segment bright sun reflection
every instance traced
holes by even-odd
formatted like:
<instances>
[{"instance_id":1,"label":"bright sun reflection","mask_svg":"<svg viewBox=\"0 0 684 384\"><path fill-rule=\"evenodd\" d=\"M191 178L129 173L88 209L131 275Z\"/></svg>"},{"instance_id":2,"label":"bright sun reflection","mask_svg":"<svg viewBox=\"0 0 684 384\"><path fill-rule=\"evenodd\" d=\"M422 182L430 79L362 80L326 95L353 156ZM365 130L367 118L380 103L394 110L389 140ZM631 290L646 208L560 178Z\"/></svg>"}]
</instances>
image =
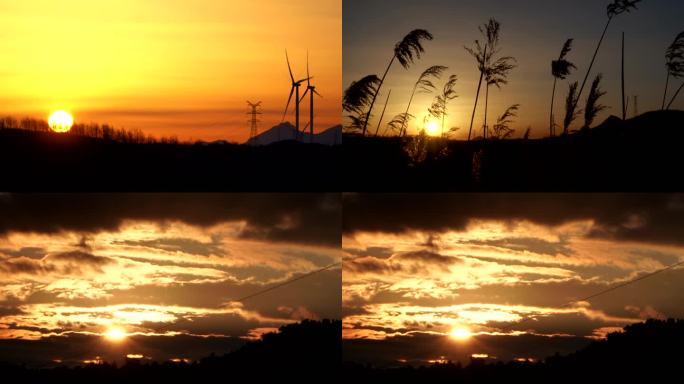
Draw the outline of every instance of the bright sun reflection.
<instances>
[{"instance_id":1,"label":"bright sun reflection","mask_svg":"<svg viewBox=\"0 0 684 384\"><path fill-rule=\"evenodd\" d=\"M104 336L107 340L115 342L119 342L123 340L128 336L125 330L121 328L117 327L113 327L108 329L107 330L104 334Z\"/></svg>"},{"instance_id":2,"label":"bright sun reflection","mask_svg":"<svg viewBox=\"0 0 684 384\"><path fill-rule=\"evenodd\" d=\"M468 329L463 327L456 327L449 332L449 336L455 340L464 341L469 339L473 336L472 332Z\"/></svg>"},{"instance_id":3,"label":"bright sun reflection","mask_svg":"<svg viewBox=\"0 0 684 384\"><path fill-rule=\"evenodd\" d=\"M435 121L429 121L426 126L426 133L431 136L437 136L441 134L439 124Z\"/></svg>"},{"instance_id":4,"label":"bright sun reflection","mask_svg":"<svg viewBox=\"0 0 684 384\"><path fill-rule=\"evenodd\" d=\"M69 131L73 125L73 119L72 115L65 111L59 110L61 111L56 111L51 114L48 120L49 126L54 132L64 133Z\"/></svg>"}]
</instances>

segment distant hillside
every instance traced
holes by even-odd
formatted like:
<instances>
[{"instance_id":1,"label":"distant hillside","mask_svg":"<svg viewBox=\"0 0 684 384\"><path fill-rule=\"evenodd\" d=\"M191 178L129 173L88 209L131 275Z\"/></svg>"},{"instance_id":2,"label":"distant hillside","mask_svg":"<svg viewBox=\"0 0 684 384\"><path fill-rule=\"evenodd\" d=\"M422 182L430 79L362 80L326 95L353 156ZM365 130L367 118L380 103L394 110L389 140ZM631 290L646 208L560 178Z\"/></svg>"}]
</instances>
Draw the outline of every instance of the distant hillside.
<instances>
[{"instance_id":1,"label":"distant hillside","mask_svg":"<svg viewBox=\"0 0 684 384\"><path fill-rule=\"evenodd\" d=\"M285 122L259 134L254 138L247 141L246 145L267 145L284 141L297 141L303 143L312 143L326 145L340 145L342 142L342 126L340 125L330 128L322 132L313 135L313 141L311 141L312 136L308 132L297 132L295 128L292 124Z\"/></svg>"},{"instance_id":2,"label":"distant hillside","mask_svg":"<svg viewBox=\"0 0 684 384\"><path fill-rule=\"evenodd\" d=\"M0 129L0 163L2 167L0 190L49 192L54 191L220 191L307 192L339 190L339 146L307 145L291 141L265 146L252 146L227 143L213 143L181 144L172 141L154 142L131 142L76 135L18 129Z\"/></svg>"},{"instance_id":3,"label":"distant hillside","mask_svg":"<svg viewBox=\"0 0 684 384\"><path fill-rule=\"evenodd\" d=\"M183 363L141 363L137 361L131 361L120 367L111 364L93 365L72 368L62 367L39 370L32 370L16 365L0 364L0 374L22 383L162 383L201 383L219 380L223 382L241 382L245 380L257 383L278 381L303 383L326 382L337 380L340 376L341 356L341 322L328 320L318 321L305 320L300 323L283 326L278 333L265 334L261 340L248 343L236 351L220 356L211 356L191 364Z\"/></svg>"},{"instance_id":4,"label":"distant hillside","mask_svg":"<svg viewBox=\"0 0 684 384\"><path fill-rule=\"evenodd\" d=\"M537 363L527 362L506 362L488 363L480 359L473 359L469 365L465 366L449 363L417 368L413 367L378 369L369 366L347 363L342 366L344 382L361 383L497 383L503 382L538 383L627 383L636 382L651 383L666 378L670 381L681 375L680 367L684 357L684 320L670 320L651 320L625 327L623 333L615 333L608 335L607 339L594 342L575 353L565 356L555 355Z\"/></svg>"},{"instance_id":5,"label":"distant hillside","mask_svg":"<svg viewBox=\"0 0 684 384\"><path fill-rule=\"evenodd\" d=\"M351 134L344 134L343 167L342 182L346 189L358 191L503 191L585 191L642 192L684 189L684 179L673 175L663 174L662 170L684 169L684 159L681 155L681 144L684 139L684 111L653 111L625 121L612 116L594 129L582 130L570 135L539 139L452 141L433 139L422 141L415 138L383 137L363 137Z\"/></svg>"}]
</instances>

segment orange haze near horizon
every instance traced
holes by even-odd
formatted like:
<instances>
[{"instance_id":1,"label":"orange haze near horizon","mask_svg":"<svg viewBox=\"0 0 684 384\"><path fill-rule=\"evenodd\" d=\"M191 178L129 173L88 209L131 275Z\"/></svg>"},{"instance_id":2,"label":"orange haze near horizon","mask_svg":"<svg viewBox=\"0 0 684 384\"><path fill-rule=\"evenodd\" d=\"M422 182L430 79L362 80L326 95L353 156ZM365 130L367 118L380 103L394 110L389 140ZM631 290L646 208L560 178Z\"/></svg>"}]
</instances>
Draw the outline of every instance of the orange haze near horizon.
<instances>
[{"instance_id":1,"label":"orange haze near horizon","mask_svg":"<svg viewBox=\"0 0 684 384\"><path fill-rule=\"evenodd\" d=\"M263 107L259 131L264 131L281 121L291 84L285 60L286 48L296 76L304 79L306 72L306 53L310 51L311 71L317 89L324 97L316 99L316 131L321 131L339 123L341 114L342 73L341 40L341 0L299 0L293 1L263 0L242 2L213 0L104 0L95 2L83 0L52 1L36 0L19 2L0 0L0 22L3 26L0 49L3 53L0 65L0 115L46 119L54 110L66 110L72 113L76 123L107 123L119 128L138 129L155 136L177 136L182 140L225 140L243 142L248 138L249 130L246 100L261 101ZM301 127L309 121L308 97L301 105ZM293 106L285 121L295 122Z\"/></svg>"}]
</instances>

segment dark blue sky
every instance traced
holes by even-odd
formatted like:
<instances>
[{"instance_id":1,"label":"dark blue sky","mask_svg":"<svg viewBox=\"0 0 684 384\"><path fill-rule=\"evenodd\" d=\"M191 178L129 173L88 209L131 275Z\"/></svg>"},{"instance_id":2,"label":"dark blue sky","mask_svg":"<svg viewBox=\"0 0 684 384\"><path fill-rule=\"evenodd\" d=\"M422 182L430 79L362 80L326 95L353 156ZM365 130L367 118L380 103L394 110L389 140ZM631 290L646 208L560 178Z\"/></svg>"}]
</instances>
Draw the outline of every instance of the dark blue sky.
<instances>
[{"instance_id":1,"label":"dark blue sky","mask_svg":"<svg viewBox=\"0 0 684 384\"><path fill-rule=\"evenodd\" d=\"M393 89L386 115L388 119L404 110L414 81L425 68L438 64L449 66L448 74L457 74L459 78L456 88L459 97L450 104L450 117L448 125L462 127L459 138L467 128L479 77L474 61L462 48L480 37L477 27L493 17L500 21L502 54L516 57L519 66L509 76L510 83L501 90L490 89L490 119L500 115L507 106L518 102L522 105L516 126L519 134L531 125L533 135L539 136L547 132L551 89L550 61L558 56L561 46L567 38L575 38L575 45L568 58L579 67L567 80L581 82L607 18L605 9L610 0L582 0L569 2L534 0L509 1L495 0L426 0L420 1L344 0L343 7L344 87L365 75L375 73L381 75L391 57L394 44L413 28L424 28L434 34L435 40L425 44L426 54L407 71L396 64L389 74L380 99L384 102L387 92ZM590 80L599 72L604 73L603 88L609 93L600 101L610 107L595 120L600 122L611 114L620 114L620 37L623 30L626 34L626 57L627 95L638 95L639 113L660 107L665 79L664 51L678 33L684 29L684 2L676 0L643 0L637 11L619 16L613 20L592 72ZM434 96L421 94L416 100L412 112L420 121ZM557 122L563 117L562 103L567 91L567 81L559 84L556 102ZM684 96L680 96L673 108L684 109ZM680 82L671 82L670 94L674 93ZM475 126L482 126L482 114L478 112Z\"/></svg>"}]
</instances>

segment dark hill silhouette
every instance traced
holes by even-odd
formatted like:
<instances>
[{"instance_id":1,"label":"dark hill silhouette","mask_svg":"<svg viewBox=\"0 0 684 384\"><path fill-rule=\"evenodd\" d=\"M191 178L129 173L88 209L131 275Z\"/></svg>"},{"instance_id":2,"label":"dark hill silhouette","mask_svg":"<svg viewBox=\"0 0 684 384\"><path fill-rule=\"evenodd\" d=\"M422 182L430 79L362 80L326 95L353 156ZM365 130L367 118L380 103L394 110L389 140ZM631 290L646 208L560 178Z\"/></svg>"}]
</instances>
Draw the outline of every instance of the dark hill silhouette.
<instances>
[{"instance_id":1,"label":"dark hill silhouette","mask_svg":"<svg viewBox=\"0 0 684 384\"><path fill-rule=\"evenodd\" d=\"M180 144L171 139L153 141L146 138L132 141L30 130L0 128L0 163L2 167L0 190L27 191L162 191L166 190L183 191L318 191L339 190L339 146L287 142L266 146L253 146L224 143Z\"/></svg>"},{"instance_id":2,"label":"dark hill silhouette","mask_svg":"<svg viewBox=\"0 0 684 384\"><path fill-rule=\"evenodd\" d=\"M297 132L295 127L292 124L285 122L259 134L255 137L247 141L247 145L268 145L284 141L298 141L302 143L310 143L312 138L308 132ZM341 145L342 126L338 125L330 128L322 132L313 135L313 143L325 145Z\"/></svg>"},{"instance_id":3,"label":"dark hill silhouette","mask_svg":"<svg viewBox=\"0 0 684 384\"><path fill-rule=\"evenodd\" d=\"M335 380L340 376L341 356L341 320L327 320L317 321L305 320L300 323L283 326L278 332L263 335L261 340L248 343L237 350L222 356L211 356L190 364L165 362L161 363L153 362L148 364L130 360L121 367L111 364L94 365L33 370L20 366L5 364L0 364L0 371L3 377L13 378L16 382L29 383L164 383L172 382L203 383L212 381L229 382L243 382L247 380L255 383L280 381L291 382L321 382L321 378L326 382Z\"/></svg>"},{"instance_id":4,"label":"dark hill silhouette","mask_svg":"<svg viewBox=\"0 0 684 384\"><path fill-rule=\"evenodd\" d=\"M415 138L383 137L362 137L358 135L344 135L343 160L344 164L342 182L346 189L358 191L455 191L481 190L488 191L656 191L684 189L684 180L671 171L684 167L684 159L681 155L681 144L684 139L684 111L654 111L624 121L612 116L595 128L553 138L534 139L451 141L437 139L429 140L423 147Z\"/></svg>"},{"instance_id":5,"label":"dark hill silhouette","mask_svg":"<svg viewBox=\"0 0 684 384\"><path fill-rule=\"evenodd\" d=\"M343 364L343 378L345 382L362 383L551 383L611 383L656 382L664 377L679 382L681 361L684 357L684 320L668 320L650 320L625 327L623 333L612 333L604 340L597 341L578 351L566 356L554 355L539 363L525 362L507 362L487 363L483 360L473 358L467 366L451 363L428 366L379 369L350 362Z\"/></svg>"}]
</instances>

